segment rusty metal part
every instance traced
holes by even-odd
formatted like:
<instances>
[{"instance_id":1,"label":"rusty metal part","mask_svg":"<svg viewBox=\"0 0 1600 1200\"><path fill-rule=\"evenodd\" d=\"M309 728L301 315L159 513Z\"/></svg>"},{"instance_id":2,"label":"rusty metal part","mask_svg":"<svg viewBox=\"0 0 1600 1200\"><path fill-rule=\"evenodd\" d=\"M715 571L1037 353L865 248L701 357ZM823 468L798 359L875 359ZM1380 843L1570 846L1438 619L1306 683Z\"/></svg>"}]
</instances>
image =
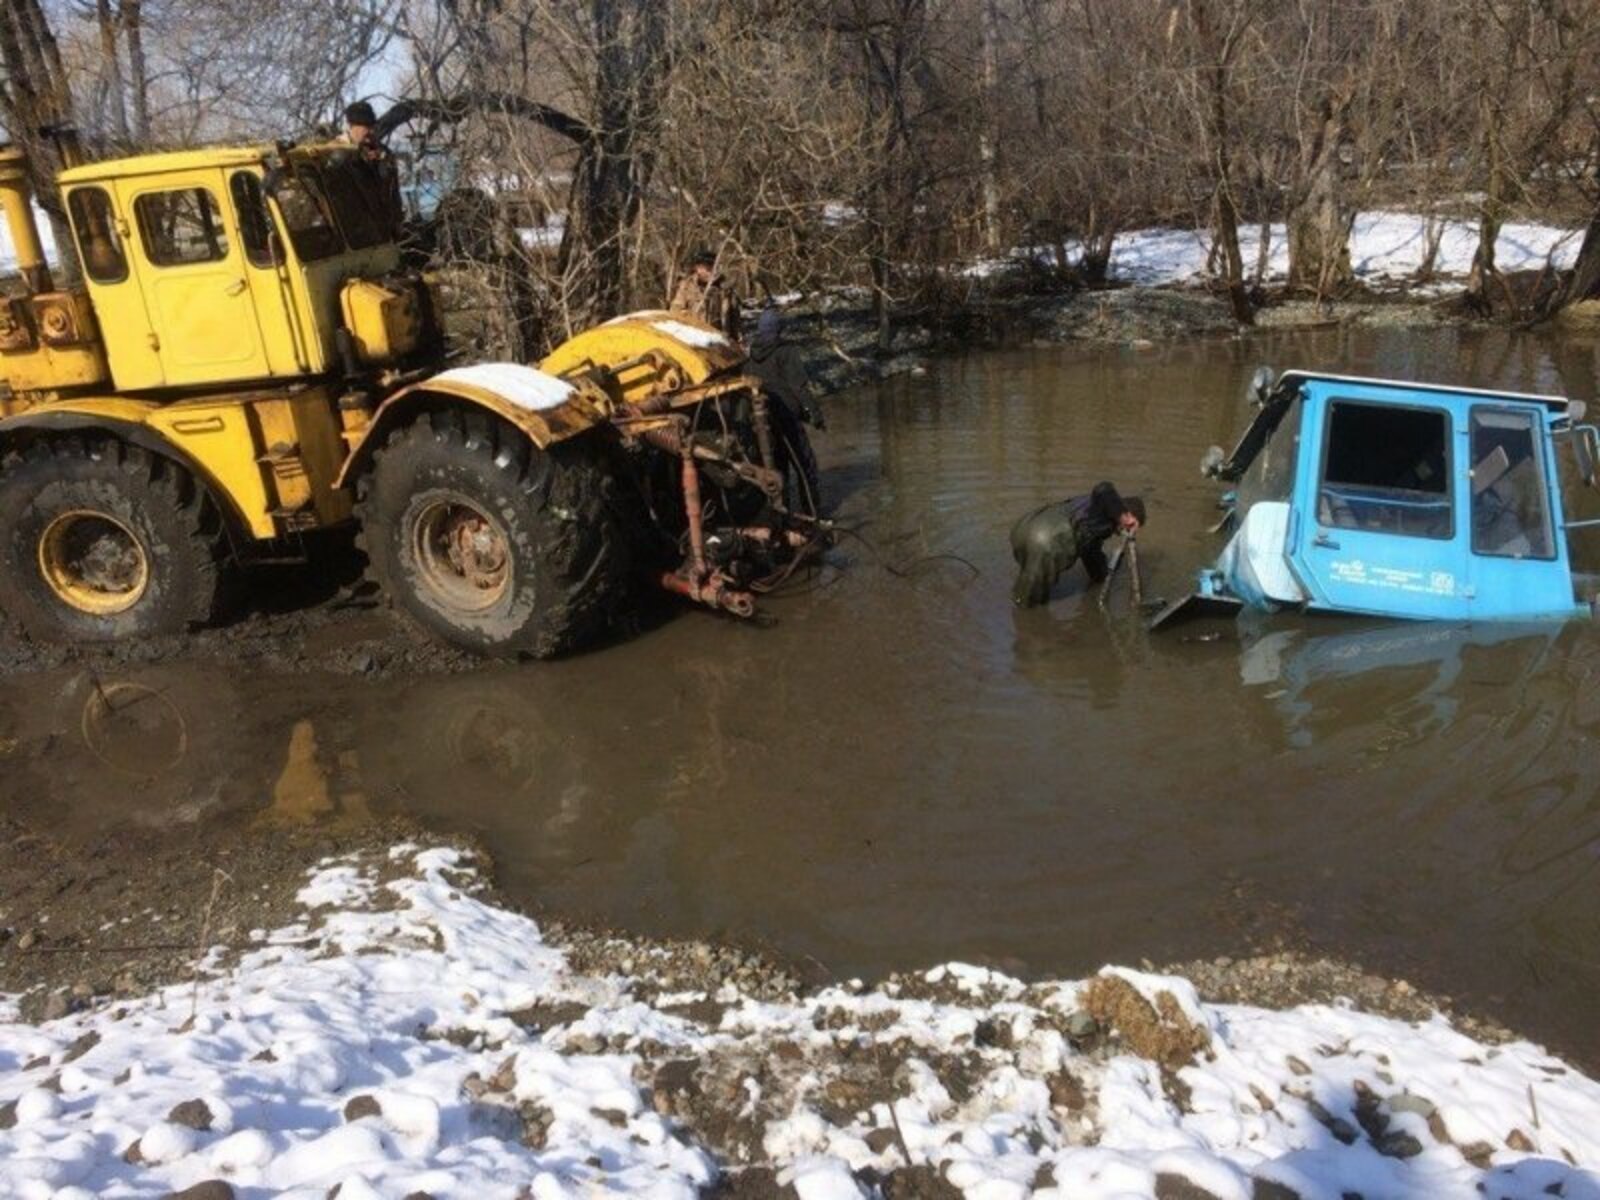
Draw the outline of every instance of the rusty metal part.
<instances>
[{"instance_id":1,"label":"rusty metal part","mask_svg":"<svg viewBox=\"0 0 1600 1200\"><path fill-rule=\"evenodd\" d=\"M736 588L720 573L714 573L699 582L685 577L682 573L666 572L659 579L664 588L692 600L743 618L753 617L755 610L755 598L753 594Z\"/></svg>"},{"instance_id":2,"label":"rusty metal part","mask_svg":"<svg viewBox=\"0 0 1600 1200\"><path fill-rule=\"evenodd\" d=\"M695 441L689 436L687 423L682 417L674 417L671 422L631 431L633 436L653 447L679 458L689 454L699 461L714 463L732 471L742 480L758 488L770 498L782 493L782 475L768 468L733 459L711 447Z\"/></svg>"},{"instance_id":3,"label":"rusty metal part","mask_svg":"<svg viewBox=\"0 0 1600 1200\"><path fill-rule=\"evenodd\" d=\"M814 545L820 545L823 539L817 535L809 535L796 529L775 530L765 526L747 526L738 528L733 531L737 536L765 544L781 539L783 543L793 549L802 550Z\"/></svg>"},{"instance_id":4,"label":"rusty metal part","mask_svg":"<svg viewBox=\"0 0 1600 1200\"><path fill-rule=\"evenodd\" d=\"M1139 564L1136 540L1130 536L1127 540L1127 554L1129 561L1133 603L1136 610L1142 606L1142 580Z\"/></svg>"},{"instance_id":5,"label":"rusty metal part","mask_svg":"<svg viewBox=\"0 0 1600 1200\"><path fill-rule=\"evenodd\" d=\"M682 435L675 439L679 448L685 509L688 527L689 551L686 561L677 571L664 573L659 582L668 590L697 602L743 617L754 616L755 600L753 595L735 587L722 572L709 569L706 561L703 505L699 474L692 445ZM660 441L646 438L656 445Z\"/></svg>"}]
</instances>

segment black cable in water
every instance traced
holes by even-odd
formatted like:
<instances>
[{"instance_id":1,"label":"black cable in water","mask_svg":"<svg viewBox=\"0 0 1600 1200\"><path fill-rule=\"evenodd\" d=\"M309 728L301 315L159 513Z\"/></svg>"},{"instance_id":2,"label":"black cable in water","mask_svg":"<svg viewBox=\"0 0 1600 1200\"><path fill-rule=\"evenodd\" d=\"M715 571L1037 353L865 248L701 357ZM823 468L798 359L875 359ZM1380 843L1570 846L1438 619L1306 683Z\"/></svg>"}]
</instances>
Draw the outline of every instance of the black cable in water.
<instances>
[{"instance_id":1,"label":"black cable in water","mask_svg":"<svg viewBox=\"0 0 1600 1200\"><path fill-rule=\"evenodd\" d=\"M956 562L967 568L975 579L982 576L982 570L969 560L960 555L952 553L937 553L920 556L901 567L888 562L878 547L855 529L843 526L835 526L835 532L854 538L872 554L877 564L893 576L904 579L913 579L921 566L942 561Z\"/></svg>"}]
</instances>

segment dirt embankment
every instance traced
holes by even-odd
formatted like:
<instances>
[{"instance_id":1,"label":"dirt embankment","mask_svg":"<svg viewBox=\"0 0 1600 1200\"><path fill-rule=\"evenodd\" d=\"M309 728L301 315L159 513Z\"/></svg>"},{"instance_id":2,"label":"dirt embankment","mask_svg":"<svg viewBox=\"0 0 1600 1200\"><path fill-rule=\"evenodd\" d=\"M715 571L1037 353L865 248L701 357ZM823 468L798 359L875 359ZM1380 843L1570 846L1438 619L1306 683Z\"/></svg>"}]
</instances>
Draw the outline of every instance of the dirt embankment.
<instances>
[{"instance_id":1,"label":"dirt embankment","mask_svg":"<svg viewBox=\"0 0 1600 1200\"><path fill-rule=\"evenodd\" d=\"M459 845L485 865L492 861L482 848L460 839L447 840L398 819L291 826L232 815L163 829L109 828L99 836L69 840L22 816L0 816L0 992L18 995L25 1020L50 1019L194 978L209 946L238 952L250 947L252 931L284 928L305 916L296 898L311 868L326 858L362 852L379 858L400 841ZM663 994L716 993L726 984L752 996L804 995L835 982L813 965L783 962L764 951L708 940L659 940L565 921L557 914L539 913L545 936L586 973L639 975L645 987ZM1349 999L1364 1011L1416 1021L1443 1010L1469 1035L1492 1042L1509 1036L1500 1025L1454 1009L1448 999L1339 961L1293 951L1273 950L1235 960L1227 957L1176 964L1162 970L1190 978L1204 999L1279 1008ZM895 974L883 982L896 990L922 988L921 976ZM496 904L515 908L503 895L490 893Z\"/></svg>"},{"instance_id":2,"label":"dirt embankment","mask_svg":"<svg viewBox=\"0 0 1600 1200\"><path fill-rule=\"evenodd\" d=\"M915 315L896 323L887 349L878 344L877 328L865 293L841 292L810 298L784 308L784 336L801 347L813 380L826 392L917 370L935 355L1022 344L1086 343L1146 349L1191 338L1238 336L1253 331L1236 323L1225 298L1196 287L1130 286L1090 290L1041 291L1017 284L974 284L971 293L943 310ZM1340 326L1429 328L1469 323L1456 299L1394 291L1362 291L1334 302L1275 295L1257 311L1254 331L1314 330Z\"/></svg>"}]
</instances>

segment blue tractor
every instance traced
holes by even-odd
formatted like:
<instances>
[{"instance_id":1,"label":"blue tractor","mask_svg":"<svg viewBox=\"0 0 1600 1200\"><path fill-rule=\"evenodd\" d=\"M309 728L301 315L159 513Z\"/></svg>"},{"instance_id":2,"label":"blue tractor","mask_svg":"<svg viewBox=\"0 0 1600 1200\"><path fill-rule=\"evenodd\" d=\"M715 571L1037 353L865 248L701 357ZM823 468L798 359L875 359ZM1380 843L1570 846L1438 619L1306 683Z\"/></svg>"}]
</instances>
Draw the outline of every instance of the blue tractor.
<instances>
[{"instance_id":1,"label":"blue tractor","mask_svg":"<svg viewBox=\"0 0 1600 1200\"><path fill-rule=\"evenodd\" d=\"M1206 474L1237 486L1229 496L1231 536L1214 564L1200 571L1195 593L1166 607L1151 623L1155 629L1195 615L1228 615L1244 609L1336 612L1411 619L1520 620L1592 615L1592 600L1572 566L1567 532L1600 522L1567 519L1557 464L1560 445L1569 443L1578 475L1593 487L1600 434L1583 420L1584 405L1564 398L1292 371L1277 377L1264 368L1250 384L1256 415L1230 455L1214 447L1201 467Z\"/></svg>"}]
</instances>

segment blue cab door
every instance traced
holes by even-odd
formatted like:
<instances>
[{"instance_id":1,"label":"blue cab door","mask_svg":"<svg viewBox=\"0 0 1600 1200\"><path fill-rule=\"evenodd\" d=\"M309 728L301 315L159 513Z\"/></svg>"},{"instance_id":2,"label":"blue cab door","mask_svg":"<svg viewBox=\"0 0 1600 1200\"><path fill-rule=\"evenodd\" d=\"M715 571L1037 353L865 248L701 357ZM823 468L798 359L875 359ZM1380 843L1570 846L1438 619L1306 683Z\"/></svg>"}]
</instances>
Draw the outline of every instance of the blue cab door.
<instances>
[{"instance_id":1,"label":"blue cab door","mask_svg":"<svg viewBox=\"0 0 1600 1200\"><path fill-rule=\"evenodd\" d=\"M1367 387L1352 381L1322 380L1308 382L1295 501L1296 518L1290 532L1296 568L1311 596L1310 607L1409 618L1460 619L1472 616L1473 581L1469 578L1462 501L1464 486L1455 405L1439 393Z\"/></svg>"},{"instance_id":2,"label":"blue cab door","mask_svg":"<svg viewBox=\"0 0 1600 1200\"><path fill-rule=\"evenodd\" d=\"M1569 614L1575 607L1566 540L1560 533L1561 505L1547 432L1548 414L1538 406L1489 400L1471 403L1457 441L1462 448L1461 479L1474 615L1484 619Z\"/></svg>"}]
</instances>

